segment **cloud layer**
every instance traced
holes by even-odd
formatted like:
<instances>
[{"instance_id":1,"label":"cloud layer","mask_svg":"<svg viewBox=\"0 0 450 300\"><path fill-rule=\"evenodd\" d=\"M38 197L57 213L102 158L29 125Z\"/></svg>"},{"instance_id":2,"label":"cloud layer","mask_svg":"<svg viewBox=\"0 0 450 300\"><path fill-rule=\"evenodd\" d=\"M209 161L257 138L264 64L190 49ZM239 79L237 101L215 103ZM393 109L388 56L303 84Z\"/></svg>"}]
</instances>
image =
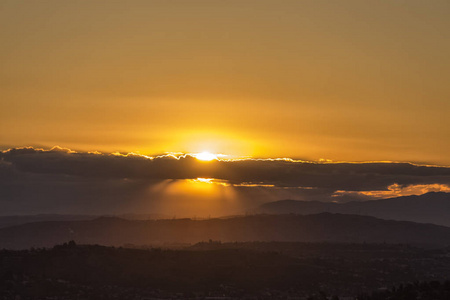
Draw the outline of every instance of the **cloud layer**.
<instances>
[{"instance_id":1,"label":"cloud layer","mask_svg":"<svg viewBox=\"0 0 450 300\"><path fill-rule=\"evenodd\" d=\"M450 168L446 167L416 165L409 163L378 162L356 163L305 162L286 159L265 159L219 160L208 162L201 162L189 155L164 155L153 157L132 154L124 155L118 154L80 153L57 147L47 150L29 148L8 149L0 153L2 164L0 176L6 177L10 176L12 171L17 171L38 174L56 174L89 178L118 179L145 179L150 180L212 178L228 181L233 184L257 183L273 185L279 187L309 187L356 191L385 189L393 184L405 185L420 184L450 183Z\"/></svg>"},{"instance_id":2,"label":"cloud layer","mask_svg":"<svg viewBox=\"0 0 450 300\"><path fill-rule=\"evenodd\" d=\"M26 147L6 150L0 153L0 193L3 212L8 210L20 212L17 203L23 204L30 210L58 205L67 209L72 206L77 208L88 203L97 206L96 210L101 211L102 207L99 203L120 208L149 186L161 183L200 178L212 178L238 192L235 196L248 199L258 197L258 201L276 200L288 197L294 198L329 201L339 199L344 201L348 197L373 198L382 195L393 195L391 186L397 186L396 191L410 191L407 186L420 186L422 191L426 191L428 185L434 188L450 186L450 168L437 166L425 166L408 163L380 162L353 163L309 162L286 159L263 159L217 160L209 162L201 162L191 155L163 155L152 157L134 154L110 154L77 152L58 147L47 150ZM146 193L146 199L150 202L163 197ZM70 206L56 199L72 199ZM387 193L376 193L372 191L391 191Z\"/></svg>"}]
</instances>

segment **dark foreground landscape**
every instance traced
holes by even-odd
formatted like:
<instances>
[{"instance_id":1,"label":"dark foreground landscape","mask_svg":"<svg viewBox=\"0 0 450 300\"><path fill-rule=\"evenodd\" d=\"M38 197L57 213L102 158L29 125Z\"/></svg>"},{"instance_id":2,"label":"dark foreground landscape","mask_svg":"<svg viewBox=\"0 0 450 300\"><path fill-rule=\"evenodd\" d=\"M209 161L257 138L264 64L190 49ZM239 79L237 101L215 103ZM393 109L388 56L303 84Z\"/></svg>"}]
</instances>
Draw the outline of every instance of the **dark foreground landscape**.
<instances>
[{"instance_id":1,"label":"dark foreground landscape","mask_svg":"<svg viewBox=\"0 0 450 300\"><path fill-rule=\"evenodd\" d=\"M288 214L270 215L251 215L209 219L180 219L140 220L111 217L71 220L69 216L51 216L52 221L39 221L0 228L0 277L0 300L35 299L261 299L405 299L450 299L450 227L406 221L379 219L375 217L324 212L311 215Z\"/></svg>"},{"instance_id":2,"label":"dark foreground landscape","mask_svg":"<svg viewBox=\"0 0 450 300\"><path fill-rule=\"evenodd\" d=\"M209 241L178 249L163 249L159 248L143 249L118 248L95 245L78 245L72 241L49 249L9 250L0 250L0 299L216 299L450 299L450 283L444 280L450 278L450 248L426 249L408 245L278 242L223 243L216 241Z\"/></svg>"}]
</instances>

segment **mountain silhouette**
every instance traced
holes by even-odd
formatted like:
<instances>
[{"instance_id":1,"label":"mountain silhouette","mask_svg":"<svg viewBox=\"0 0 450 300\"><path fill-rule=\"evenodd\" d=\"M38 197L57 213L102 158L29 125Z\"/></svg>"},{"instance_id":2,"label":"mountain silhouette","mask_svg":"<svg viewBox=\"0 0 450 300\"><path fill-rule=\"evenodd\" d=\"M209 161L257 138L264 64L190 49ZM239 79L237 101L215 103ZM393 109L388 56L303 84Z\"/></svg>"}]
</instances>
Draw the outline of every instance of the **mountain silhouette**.
<instances>
[{"instance_id":1,"label":"mountain silhouette","mask_svg":"<svg viewBox=\"0 0 450 300\"><path fill-rule=\"evenodd\" d=\"M343 203L334 203L314 201L282 200L280 201L265 203L256 210L261 213L274 214L284 214L291 213L307 215L325 212L371 216L383 219L394 220L409 221L423 223L431 223L446 226L450 226L450 193L438 192L432 192L417 196L407 196L378 200L373 200L360 202L354 201Z\"/></svg>"},{"instance_id":2,"label":"mountain silhouette","mask_svg":"<svg viewBox=\"0 0 450 300\"><path fill-rule=\"evenodd\" d=\"M100 217L100 215L82 215L60 214L37 214L35 215L20 215L4 216L0 216L0 228L9 227L29 223L49 221L72 221L91 220L96 219ZM168 215L158 214L130 214L110 215L117 217L125 219L134 220L142 220L159 219L168 218Z\"/></svg>"},{"instance_id":3,"label":"mountain silhouette","mask_svg":"<svg viewBox=\"0 0 450 300\"><path fill-rule=\"evenodd\" d=\"M139 221L110 217L104 217L93 220L83 221L61 221L32 223L0 229L0 248L19 249L34 247L48 247L71 240L81 244L97 244L117 246L122 246L126 244L160 246L166 243L196 243L201 241L216 240L224 242L267 241L329 242L360 243L393 243L426 244L444 246L450 245L450 228L442 226L401 221L391 221L365 216L324 213L312 215L254 215L220 219L197 220L185 219Z\"/></svg>"}]
</instances>

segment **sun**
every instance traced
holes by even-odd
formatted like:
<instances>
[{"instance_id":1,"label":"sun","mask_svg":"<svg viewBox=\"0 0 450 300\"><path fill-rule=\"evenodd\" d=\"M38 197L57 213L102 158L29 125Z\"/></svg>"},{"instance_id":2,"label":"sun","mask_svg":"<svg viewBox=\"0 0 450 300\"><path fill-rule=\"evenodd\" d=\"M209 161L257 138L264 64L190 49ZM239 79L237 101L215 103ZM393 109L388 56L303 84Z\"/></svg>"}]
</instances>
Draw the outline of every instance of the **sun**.
<instances>
[{"instance_id":1,"label":"sun","mask_svg":"<svg viewBox=\"0 0 450 300\"><path fill-rule=\"evenodd\" d=\"M204 151L206 152L203 152L195 154L194 155L195 158L202 161L211 161L216 159L219 157L215 154L213 154L209 152Z\"/></svg>"}]
</instances>

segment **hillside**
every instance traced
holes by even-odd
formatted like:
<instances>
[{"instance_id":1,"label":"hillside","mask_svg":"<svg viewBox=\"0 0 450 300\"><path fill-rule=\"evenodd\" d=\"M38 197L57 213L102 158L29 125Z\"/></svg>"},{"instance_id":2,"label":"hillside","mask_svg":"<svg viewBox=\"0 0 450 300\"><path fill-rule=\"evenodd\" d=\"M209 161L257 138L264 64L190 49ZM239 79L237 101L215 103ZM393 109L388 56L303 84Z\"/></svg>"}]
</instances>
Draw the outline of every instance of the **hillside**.
<instances>
[{"instance_id":1,"label":"hillside","mask_svg":"<svg viewBox=\"0 0 450 300\"><path fill-rule=\"evenodd\" d=\"M73 221L92 220L101 217L100 215L81 215L59 214L37 214L35 215L22 215L0 216L0 228L15 226L29 223L51 221ZM168 218L168 215L156 214L122 214L113 216L116 217L132 220L147 220Z\"/></svg>"},{"instance_id":2,"label":"hillside","mask_svg":"<svg viewBox=\"0 0 450 300\"><path fill-rule=\"evenodd\" d=\"M445 246L450 245L450 228L436 225L384 220L366 216L321 213L314 215L259 215L236 217L225 219L194 220L188 219L160 220L136 221L106 217L85 221L38 222L0 229L0 248L18 249L33 247L48 247L74 239L77 243L110 245L121 246L125 244L146 245L163 245L167 243L196 243L201 241L218 240L223 242L266 241L330 242L406 243L440 245Z\"/></svg>"},{"instance_id":3,"label":"hillside","mask_svg":"<svg viewBox=\"0 0 450 300\"><path fill-rule=\"evenodd\" d=\"M396 220L409 221L423 223L429 223L446 226L450 226L450 193L436 192L433 192L418 196L408 196L378 200L365 201L361 202L354 201L343 203L334 203L314 201L308 201L286 200L266 203L260 206L256 211L269 214L282 214L293 213L306 215L325 212L371 216L389 220Z\"/></svg>"}]
</instances>

